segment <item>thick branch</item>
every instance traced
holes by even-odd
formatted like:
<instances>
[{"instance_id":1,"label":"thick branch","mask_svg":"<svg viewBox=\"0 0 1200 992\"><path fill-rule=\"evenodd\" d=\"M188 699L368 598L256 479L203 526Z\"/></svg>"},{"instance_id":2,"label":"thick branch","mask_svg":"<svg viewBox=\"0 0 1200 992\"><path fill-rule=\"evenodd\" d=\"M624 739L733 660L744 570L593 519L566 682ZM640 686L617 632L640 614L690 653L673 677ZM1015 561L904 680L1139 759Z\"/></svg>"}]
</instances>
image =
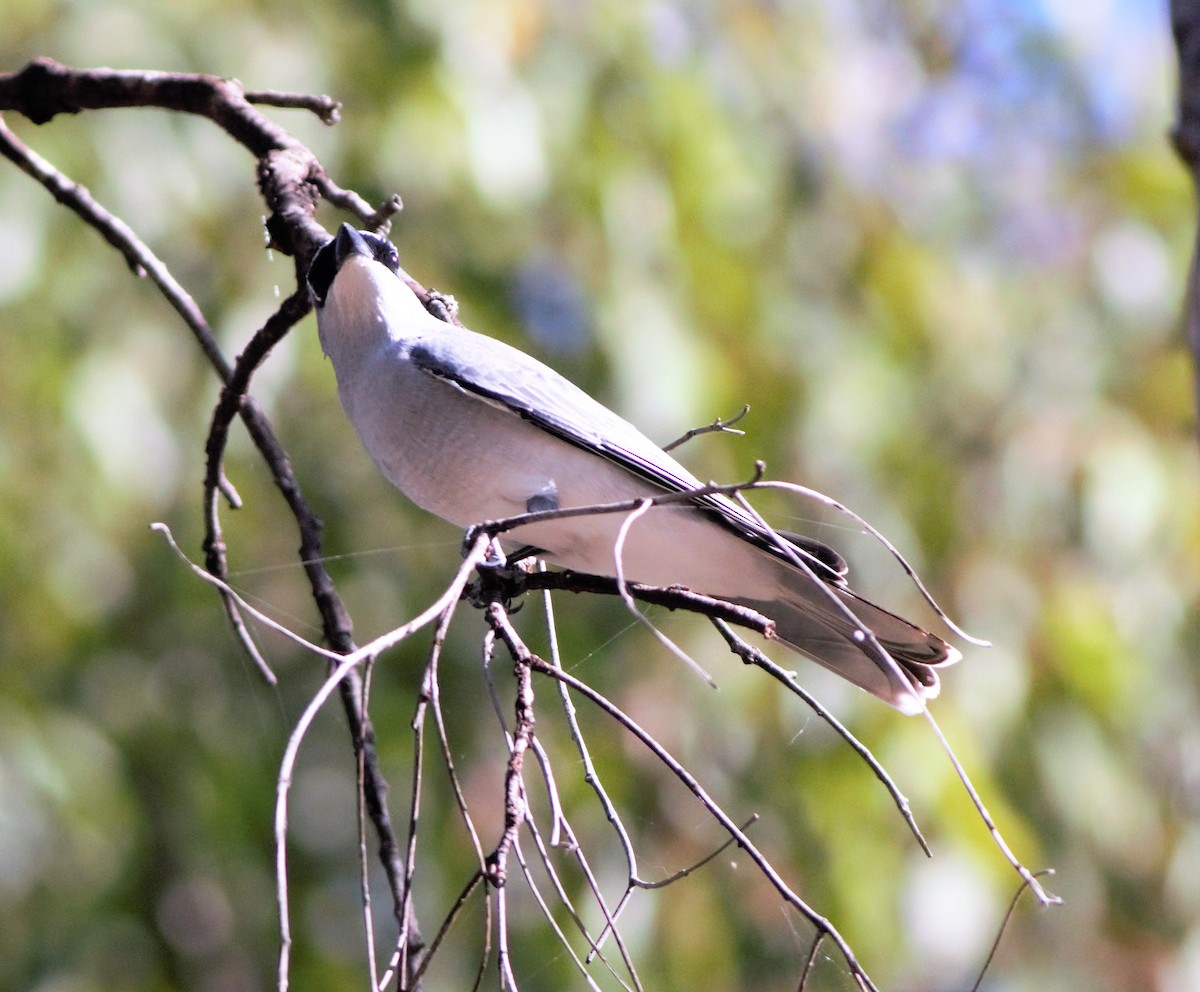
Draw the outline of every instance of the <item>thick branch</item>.
<instances>
[{"instance_id":1,"label":"thick branch","mask_svg":"<svg viewBox=\"0 0 1200 992\"><path fill-rule=\"evenodd\" d=\"M752 609L693 592L685 587L658 587L635 583L626 583L626 590L636 599L672 610L682 610L701 614L715 620L721 620L752 630L765 637L774 637L774 621ZM568 570L534 572L527 575L522 583L524 590L557 590L579 593L610 595L621 595L620 585L616 579Z\"/></svg>"},{"instance_id":2,"label":"thick branch","mask_svg":"<svg viewBox=\"0 0 1200 992\"><path fill-rule=\"evenodd\" d=\"M205 545L207 567L219 579L226 574L225 549L216 515L218 491L227 491L221 462L233 417L241 417L297 522L301 537L301 555L330 646L343 653L353 650L350 619L322 562L321 522L302 495L288 457L261 409L249 394L250 380L268 352L310 310L304 278L311 255L330 237L313 216L322 191L338 189L311 151L255 108L254 103L308 109L327 123L336 122L338 105L328 98L270 92L247 94L239 82L206 75L101 69L75 70L41 57L15 73L0 73L0 110L17 111L39 125L60 114L120 107L151 107L203 116L217 124L257 159L257 183L270 211L267 225L274 248L296 258L297 288L253 339L234 365L220 351L198 307L159 260L130 228L96 202L87 190L38 157L0 123L0 152L47 188L50 193L113 244L139 274L148 273L189 326L224 386L208 439L205 508L208 530ZM381 859L391 882L397 917L414 951L423 943L414 918L403 918L400 892L404 869L386 806L387 787L375 755L373 730L362 706L361 681L354 671L339 686L355 745L364 762L366 804L379 836ZM380 224L401 205L395 196L375 211L361 199L346 192L337 205L355 210L365 223Z\"/></svg>"}]
</instances>

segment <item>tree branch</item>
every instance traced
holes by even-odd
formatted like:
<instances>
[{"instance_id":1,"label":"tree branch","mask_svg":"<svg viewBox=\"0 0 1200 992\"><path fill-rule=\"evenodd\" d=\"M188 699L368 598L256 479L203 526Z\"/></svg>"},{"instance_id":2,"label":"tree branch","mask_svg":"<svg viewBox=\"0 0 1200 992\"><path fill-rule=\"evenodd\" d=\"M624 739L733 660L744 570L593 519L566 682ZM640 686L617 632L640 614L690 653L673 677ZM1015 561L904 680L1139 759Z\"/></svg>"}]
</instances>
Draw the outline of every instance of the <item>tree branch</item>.
<instances>
[{"instance_id":1,"label":"tree branch","mask_svg":"<svg viewBox=\"0 0 1200 992\"><path fill-rule=\"evenodd\" d=\"M271 91L247 93L239 82L208 75L102 69L72 69L39 57L15 73L0 73L0 109L19 112L38 125L59 115L99 109L152 107L198 115L213 121L256 158L258 187L269 209L267 228L274 249L295 256L297 288L259 330L234 365L225 359L198 305L134 231L95 201L89 191L28 149L0 120L0 153L33 178L120 251L135 273L149 276L184 321L223 385L207 440L204 497L206 566L217 580L227 577L226 550L220 530L217 495L233 492L223 471L223 455L233 417L241 417L296 521L301 537L300 554L322 622L326 642L342 655L354 650L351 622L322 560L321 522L303 496L288 457L263 411L249 394L251 378L269 351L310 309L305 277L311 256L330 236L313 217L322 191L339 191L311 151L259 111L254 104L305 108L330 124L337 121L338 104L329 98ZM362 685L358 670L350 670L338 687L366 785L365 803L379 839L380 857L391 885L394 909L406 946L416 952L423 944L415 918L404 910L404 866L386 804L388 787L378 764L372 727L362 705ZM341 190L337 204L358 214L362 221L379 224L401 207L397 196L373 211L362 198ZM222 591L223 602L244 645L265 670L232 597ZM409 957L416 967L420 954Z\"/></svg>"}]
</instances>

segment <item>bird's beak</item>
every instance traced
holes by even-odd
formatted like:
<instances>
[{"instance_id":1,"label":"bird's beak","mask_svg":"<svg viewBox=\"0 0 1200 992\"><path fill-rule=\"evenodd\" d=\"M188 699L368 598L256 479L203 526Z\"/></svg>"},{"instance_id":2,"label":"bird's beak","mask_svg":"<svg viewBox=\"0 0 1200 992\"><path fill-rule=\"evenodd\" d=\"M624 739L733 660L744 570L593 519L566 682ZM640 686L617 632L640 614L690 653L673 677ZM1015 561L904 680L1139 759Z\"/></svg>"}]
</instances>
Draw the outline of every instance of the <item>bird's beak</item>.
<instances>
[{"instance_id":1,"label":"bird's beak","mask_svg":"<svg viewBox=\"0 0 1200 992\"><path fill-rule=\"evenodd\" d=\"M334 250L335 270L340 270L345 260L355 255L361 255L369 258L373 256L370 248L357 230L347 223L341 223L334 241Z\"/></svg>"},{"instance_id":2,"label":"bird's beak","mask_svg":"<svg viewBox=\"0 0 1200 992\"><path fill-rule=\"evenodd\" d=\"M334 279L347 259L356 255L372 258L371 249L356 229L347 223L343 223L334 238L323 246L315 255L308 274L308 281L314 302L318 308L323 307L328 293Z\"/></svg>"}]
</instances>

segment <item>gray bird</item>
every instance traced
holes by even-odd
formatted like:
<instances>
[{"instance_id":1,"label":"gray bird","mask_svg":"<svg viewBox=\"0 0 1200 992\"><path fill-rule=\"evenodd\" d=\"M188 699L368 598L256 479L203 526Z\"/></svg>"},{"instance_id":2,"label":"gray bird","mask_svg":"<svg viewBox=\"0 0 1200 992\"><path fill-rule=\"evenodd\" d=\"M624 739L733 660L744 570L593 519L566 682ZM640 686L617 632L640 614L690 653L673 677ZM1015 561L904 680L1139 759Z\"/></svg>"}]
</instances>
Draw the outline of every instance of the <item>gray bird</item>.
<instances>
[{"instance_id":1,"label":"gray bird","mask_svg":"<svg viewBox=\"0 0 1200 992\"><path fill-rule=\"evenodd\" d=\"M402 277L396 248L386 239L342 224L335 238L317 252L308 275L322 347L334 366L341 403L366 448L385 476L420 507L461 527L536 510L609 503L700 488L701 482L641 432L541 362L499 341L442 321L429 313ZM787 550L742 508L725 496L710 495L656 508L630 526L621 557L624 579L657 586L678 586L752 608L774 620L779 640L907 714L919 713L940 688L936 669L956 662L962 655L940 638L855 594L846 584L846 564L836 552L815 540L787 534ZM625 516L607 513L526 524L510 533L513 539L535 547L546 561L589 574L615 575L614 545Z\"/></svg>"}]
</instances>

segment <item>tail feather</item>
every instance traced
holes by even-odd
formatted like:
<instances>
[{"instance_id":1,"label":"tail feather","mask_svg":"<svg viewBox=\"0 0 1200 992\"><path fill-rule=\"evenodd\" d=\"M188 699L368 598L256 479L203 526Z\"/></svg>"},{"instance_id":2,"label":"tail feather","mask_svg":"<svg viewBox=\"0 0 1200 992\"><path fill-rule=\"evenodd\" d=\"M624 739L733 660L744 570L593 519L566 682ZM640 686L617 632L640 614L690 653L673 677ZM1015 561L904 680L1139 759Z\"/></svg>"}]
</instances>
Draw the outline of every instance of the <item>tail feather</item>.
<instances>
[{"instance_id":1,"label":"tail feather","mask_svg":"<svg viewBox=\"0 0 1200 992\"><path fill-rule=\"evenodd\" d=\"M926 701L936 697L941 689L937 669L957 662L962 655L941 638L840 586L825 586L859 619L859 627L828 596L807 577L806 588L789 592L773 602L739 601L775 620L777 639L909 715L924 711Z\"/></svg>"}]
</instances>

